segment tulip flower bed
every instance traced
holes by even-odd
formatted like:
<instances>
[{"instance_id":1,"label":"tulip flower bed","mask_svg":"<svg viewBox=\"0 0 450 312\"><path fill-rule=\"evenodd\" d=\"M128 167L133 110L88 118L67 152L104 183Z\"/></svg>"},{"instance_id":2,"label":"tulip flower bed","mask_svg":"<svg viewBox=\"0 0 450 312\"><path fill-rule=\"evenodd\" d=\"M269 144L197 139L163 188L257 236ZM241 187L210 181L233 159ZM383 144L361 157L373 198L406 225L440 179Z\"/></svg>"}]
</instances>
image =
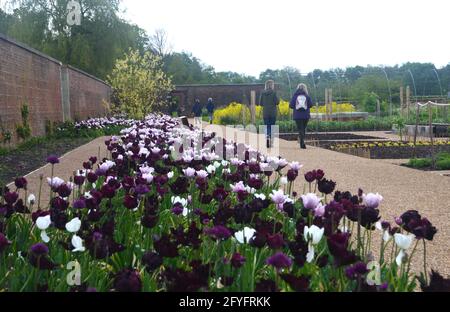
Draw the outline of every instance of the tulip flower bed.
<instances>
[{"instance_id":1,"label":"tulip flower bed","mask_svg":"<svg viewBox=\"0 0 450 312\"><path fill-rule=\"evenodd\" d=\"M407 159L414 157L424 158L431 157L431 143L428 141L422 141L418 142L415 148L413 142L387 141L385 142L349 142L345 143L324 145L327 149L354 155L365 155L370 156L371 159ZM441 140L434 142L434 148L436 153L443 152L450 152L450 142ZM362 151L366 151L368 153L359 153Z\"/></svg>"},{"instance_id":2,"label":"tulip flower bed","mask_svg":"<svg viewBox=\"0 0 450 312\"><path fill-rule=\"evenodd\" d=\"M184 129L171 117L153 115L123 131L106 142L111 155L110 159L98 159L86 154L86 161L71 181L63 181L57 177L48 177L47 181L52 190L49 207L41 207L38 195L27 194L27 179L17 177L14 188L2 190L0 210L0 291L294 291L413 291L416 287L416 278L411 269L411 258L421 257L426 271L426 255L417 254L417 246L433 239L437 231L428 220L415 211L408 211L392 222L382 221L379 210L382 200L380 195L359 191L355 194L335 191L336 183L326 178L322 170L301 173L302 166L297 162L289 163L280 157L267 157L251 149L217 138L214 133L204 133L194 128ZM381 236L380 255L376 257L371 253L373 236ZM421 278L424 289L432 289L426 273ZM70 282L68 275L81 277L77 286ZM58 167L58 157L49 157L46 161ZM304 195L293 191L295 184L306 190ZM233 157L221 161L222 150ZM188 144L181 145L182 136ZM78 274L70 275L78 267Z\"/></svg>"},{"instance_id":3,"label":"tulip flower bed","mask_svg":"<svg viewBox=\"0 0 450 312\"><path fill-rule=\"evenodd\" d=\"M18 175L22 175L30 172L45 164L45 158L50 154L62 155L78 147L87 143L93 139L102 136L117 134L124 128L132 125L134 120L129 120L122 117L112 117L110 118L95 118L75 123L69 122L57 126L51 133L44 137L33 137L20 144L15 148L9 150L0 148L0 186L10 182Z\"/></svg>"}]
</instances>

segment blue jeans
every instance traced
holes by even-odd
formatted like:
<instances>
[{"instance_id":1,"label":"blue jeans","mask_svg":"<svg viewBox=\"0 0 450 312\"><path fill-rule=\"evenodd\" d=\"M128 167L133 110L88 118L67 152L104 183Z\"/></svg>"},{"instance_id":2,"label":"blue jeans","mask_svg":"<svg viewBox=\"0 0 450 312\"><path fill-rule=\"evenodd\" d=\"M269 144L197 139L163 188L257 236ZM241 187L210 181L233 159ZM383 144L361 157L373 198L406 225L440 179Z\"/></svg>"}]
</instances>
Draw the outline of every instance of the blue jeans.
<instances>
[{"instance_id":1,"label":"blue jeans","mask_svg":"<svg viewBox=\"0 0 450 312\"><path fill-rule=\"evenodd\" d=\"M271 139L272 137L272 126L276 124L276 119L275 117L271 117L269 118L264 118L264 123L266 127L266 137Z\"/></svg>"}]
</instances>

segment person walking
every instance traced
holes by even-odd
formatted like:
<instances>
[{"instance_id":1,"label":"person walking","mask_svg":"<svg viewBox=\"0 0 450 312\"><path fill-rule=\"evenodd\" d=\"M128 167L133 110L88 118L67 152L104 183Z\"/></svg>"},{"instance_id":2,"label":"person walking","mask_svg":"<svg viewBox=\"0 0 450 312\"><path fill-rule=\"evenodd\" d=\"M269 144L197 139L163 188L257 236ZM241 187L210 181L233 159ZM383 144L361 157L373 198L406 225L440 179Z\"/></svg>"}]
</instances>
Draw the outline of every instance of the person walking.
<instances>
[{"instance_id":1,"label":"person walking","mask_svg":"<svg viewBox=\"0 0 450 312\"><path fill-rule=\"evenodd\" d=\"M262 93L260 97L259 105L263 107L263 116L264 124L266 127L266 140L267 148L271 148L273 143L272 132L272 126L276 124L277 113L278 107L280 101L278 96L275 90L275 84L273 80L268 80L265 84L265 89Z\"/></svg>"},{"instance_id":2,"label":"person walking","mask_svg":"<svg viewBox=\"0 0 450 312\"><path fill-rule=\"evenodd\" d=\"M215 108L214 103L212 98L209 98L206 107L208 112L210 124L212 124L213 120L214 110Z\"/></svg>"},{"instance_id":3,"label":"person walking","mask_svg":"<svg viewBox=\"0 0 450 312\"><path fill-rule=\"evenodd\" d=\"M298 85L297 89L290 102L290 108L293 109L293 118L296 123L299 134L300 146L301 149L306 149L305 141L306 133L306 129L309 121L311 117L310 110L313 105L311 97L309 95L307 86L302 83Z\"/></svg>"},{"instance_id":4,"label":"person walking","mask_svg":"<svg viewBox=\"0 0 450 312\"><path fill-rule=\"evenodd\" d=\"M201 124L202 122L202 111L203 109L199 99L196 99L192 109L192 111L194 115L194 124L197 125Z\"/></svg>"}]
</instances>

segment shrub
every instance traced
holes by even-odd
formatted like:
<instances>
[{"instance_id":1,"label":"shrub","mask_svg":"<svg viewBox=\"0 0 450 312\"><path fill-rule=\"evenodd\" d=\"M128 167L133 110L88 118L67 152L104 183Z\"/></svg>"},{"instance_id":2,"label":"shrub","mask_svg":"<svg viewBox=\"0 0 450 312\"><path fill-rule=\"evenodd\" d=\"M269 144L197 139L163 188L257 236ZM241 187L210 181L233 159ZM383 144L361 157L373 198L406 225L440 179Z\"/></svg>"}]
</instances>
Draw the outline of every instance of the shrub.
<instances>
[{"instance_id":1,"label":"shrub","mask_svg":"<svg viewBox=\"0 0 450 312\"><path fill-rule=\"evenodd\" d=\"M431 167L432 163L432 160L427 158L413 158L412 160L411 158L407 164L408 168L409 167L420 169Z\"/></svg>"}]
</instances>

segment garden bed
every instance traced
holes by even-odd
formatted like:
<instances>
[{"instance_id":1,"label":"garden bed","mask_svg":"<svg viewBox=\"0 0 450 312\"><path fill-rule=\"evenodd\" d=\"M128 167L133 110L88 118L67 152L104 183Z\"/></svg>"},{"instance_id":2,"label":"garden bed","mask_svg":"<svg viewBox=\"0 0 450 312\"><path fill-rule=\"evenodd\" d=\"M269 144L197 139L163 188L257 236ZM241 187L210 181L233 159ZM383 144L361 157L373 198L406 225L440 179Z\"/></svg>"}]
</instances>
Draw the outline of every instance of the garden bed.
<instances>
[{"instance_id":1,"label":"garden bed","mask_svg":"<svg viewBox=\"0 0 450 312\"><path fill-rule=\"evenodd\" d=\"M199 158L194 158L194 147L181 146L179 138L220 144L224 141L213 133L204 133L197 129L187 130L178 126L178 121L167 117L149 116L145 121L123 131L121 136L105 141L112 158L100 160L87 154L82 170L75 171L70 183L53 176L47 179L51 191L48 207L40 206L40 198L28 199L26 178L17 178L14 189L4 189L1 194L0 229L0 285L1 291L87 291L114 292L147 291L257 292L318 291L324 292L377 291L412 291L419 286L411 268L415 247L433 239L438 230L416 211L407 211L395 220L381 222L380 207L382 195L335 191L336 183L328 179L321 169L303 173L298 171L303 167L297 162L288 163L285 159L258 154L251 159L250 150L244 151L245 158L237 158L238 144L226 140L224 150L234 152L230 161L220 161L215 151L203 149ZM371 249L374 236L383 237L379 265L373 266ZM76 263L80 274L77 286L68 284L66 266ZM295 180L311 192L300 195L292 191ZM422 289L436 290L421 278ZM53 166L58 166L58 158L47 159ZM282 172L285 167L288 171L286 177ZM424 253L424 271L427 270ZM35 206L43 208L35 212Z\"/></svg>"},{"instance_id":2,"label":"garden bed","mask_svg":"<svg viewBox=\"0 0 450 312\"><path fill-rule=\"evenodd\" d=\"M306 141L329 141L364 140L381 140L382 138L370 136L362 135L358 135L350 133L307 133L306 137ZM297 133L282 133L278 136L282 139L290 141L295 141L299 138Z\"/></svg>"},{"instance_id":3,"label":"garden bed","mask_svg":"<svg viewBox=\"0 0 450 312\"><path fill-rule=\"evenodd\" d=\"M81 137L83 138L63 138L52 140L35 140L39 144L29 144L32 146L17 149L0 156L0 185L4 185L14 180L15 177L22 176L37 169L46 164L45 159L50 155L56 155L59 157L72 150L91 141L91 138Z\"/></svg>"},{"instance_id":4,"label":"garden bed","mask_svg":"<svg viewBox=\"0 0 450 312\"><path fill-rule=\"evenodd\" d=\"M420 158L430 158L432 154L432 148L430 144L422 145L417 145L415 148L412 143L384 142L347 142L344 144L330 144L328 145L324 144L320 146L331 150L353 155L373 159L407 159L415 157ZM434 151L436 154L442 152L450 152L450 144L443 144L434 146Z\"/></svg>"}]
</instances>

